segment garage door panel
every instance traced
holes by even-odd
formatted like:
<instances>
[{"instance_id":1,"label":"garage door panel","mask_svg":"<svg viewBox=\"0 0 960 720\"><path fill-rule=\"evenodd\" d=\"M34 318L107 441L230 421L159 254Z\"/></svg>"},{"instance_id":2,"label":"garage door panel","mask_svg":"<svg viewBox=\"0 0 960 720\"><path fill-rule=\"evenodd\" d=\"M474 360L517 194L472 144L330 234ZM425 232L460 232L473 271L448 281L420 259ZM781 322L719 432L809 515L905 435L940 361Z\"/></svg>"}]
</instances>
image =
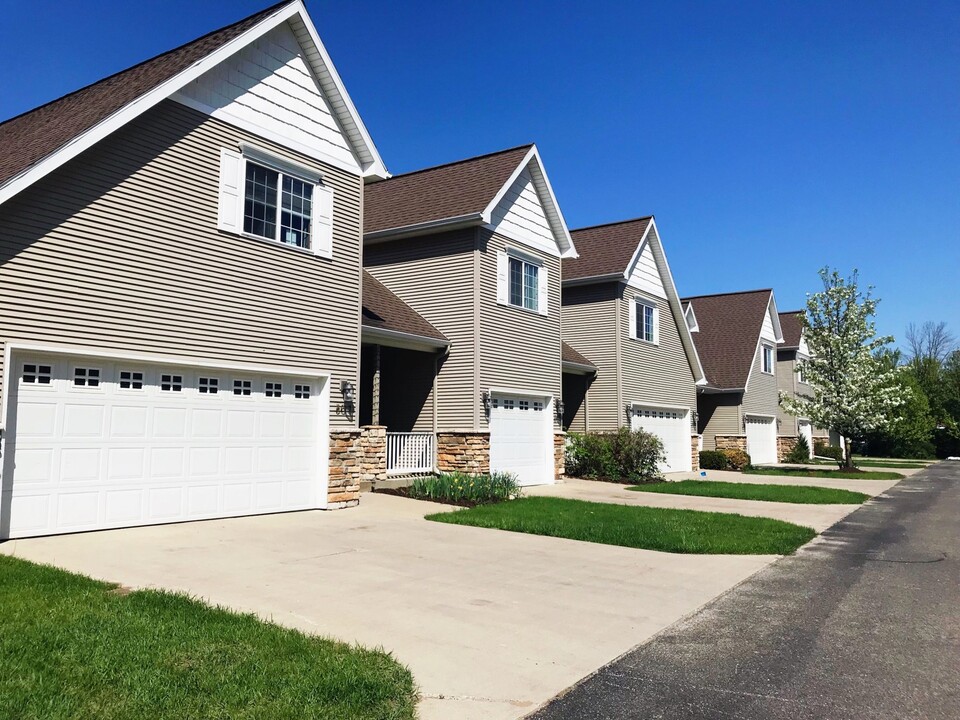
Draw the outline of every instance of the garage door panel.
<instances>
[{"instance_id":1,"label":"garage door panel","mask_svg":"<svg viewBox=\"0 0 960 720\"><path fill-rule=\"evenodd\" d=\"M4 505L9 503L10 537L319 507L326 493L317 448L321 430L327 424L320 408L324 380L296 381L290 377L113 362L70 356L25 358L14 352L3 471L14 479L4 482ZM238 395L233 392L234 380L239 380Z\"/></svg>"},{"instance_id":2,"label":"garage door panel","mask_svg":"<svg viewBox=\"0 0 960 720\"><path fill-rule=\"evenodd\" d=\"M660 464L660 472L673 472L690 471L692 467L691 448L691 431L688 410L681 408L664 408L635 405L631 416L631 430L641 429L657 436L663 444L666 460Z\"/></svg>"},{"instance_id":3,"label":"garage door panel","mask_svg":"<svg viewBox=\"0 0 960 720\"><path fill-rule=\"evenodd\" d=\"M751 462L755 464L774 464L778 461L777 452L776 424L774 418L754 417L745 417L747 451L751 458Z\"/></svg>"},{"instance_id":4,"label":"garage door panel","mask_svg":"<svg viewBox=\"0 0 960 720\"><path fill-rule=\"evenodd\" d=\"M544 397L496 393L491 395L490 426L490 470L514 473L520 485L546 484L554 482L552 424L548 403Z\"/></svg>"}]
</instances>

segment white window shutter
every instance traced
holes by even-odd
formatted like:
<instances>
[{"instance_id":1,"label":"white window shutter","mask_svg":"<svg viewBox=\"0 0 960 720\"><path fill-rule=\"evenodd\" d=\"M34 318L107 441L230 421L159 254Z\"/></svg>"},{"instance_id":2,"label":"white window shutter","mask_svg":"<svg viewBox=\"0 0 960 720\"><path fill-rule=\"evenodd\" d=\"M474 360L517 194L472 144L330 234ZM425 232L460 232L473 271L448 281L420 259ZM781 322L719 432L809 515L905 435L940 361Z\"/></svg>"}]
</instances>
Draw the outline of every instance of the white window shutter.
<instances>
[{"instance_id":1,"label":"white window shutter","mask_svg":"<svg viewBox=\"0 0 960 720\"><path fill-rule=\"evenodd\" d=\"M318 185L314 187L313 200L312 241L312 249L315 254L331 258L333 250L333 188Z\"/></svg>"},{"instance_id":2,"label":"white window shutter","mask_svg":"<svg viewBox=\"0 0 960 720\"><path fill-rule=\"evenodd\" d=\"M538 270L538 312L542 315L548 315L549 288L548 269L542 265Z\"/></svg>"},{"instance_id":3,"label":"white window shutter","mask_svg":"<svg viewBox=\"0 0 960 720\"><path fill-rule=\"evenodd\" d=\"M242 154L225 148L221 148L220 157L219 191L218 212L218 229L239 234L242 228L241 207L241 186Z\"/></svg>"},{"instance_id":4,"label":"white window shutter","mask_svg":"<svg viewBox=\"0 0 960 720\"><path fill-rule=\"evenodd\" d=\"M505 305L509 304L509 261L508 254L503 251L498 251L497 256L497 303Z\"/></svg>"},{"instance_id":5,"label":"white window shutter","mask_svg":"<svg viewBox=\"0 0 960 720\"><path fill-rule=\"evenodd\" d=\"M632 339L637 339L637 311L638 307L635 299L632 298L628 300L629 314L629 337Z\"/></svg>"},{"instance_id":6,"label":"white window shutter","mask_svg":"<svg viewBox=\"0 0 960 720\"><path fill-rule=\"evenodd\" d=\"M659 345L660 314L659 307L654 307L653 312L653 342Z\"/></svg>"}]
</instances>

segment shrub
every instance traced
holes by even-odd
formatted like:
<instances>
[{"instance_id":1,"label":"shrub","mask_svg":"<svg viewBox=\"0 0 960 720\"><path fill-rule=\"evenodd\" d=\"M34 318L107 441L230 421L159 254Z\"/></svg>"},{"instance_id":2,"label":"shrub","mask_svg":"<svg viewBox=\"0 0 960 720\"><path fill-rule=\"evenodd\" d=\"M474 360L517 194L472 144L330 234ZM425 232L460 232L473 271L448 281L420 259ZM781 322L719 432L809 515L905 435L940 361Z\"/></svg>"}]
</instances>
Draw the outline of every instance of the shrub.
<instances>
[{"instance_id":1,"label":"shrub","mask_svg":"<svg viewBox=\"0 0 960 720\"><path fill-rule=\"evenodd\" d=\"M727 459L729 469L736 470L741 470L751 465L751 459L748 453L743 450L737 449L725 449L721 451Z\"/></svg>"},{"instance_id":2,"label":"shrub","mask_svg":"<svg viewBox=\"0 0 960 720\"><path fill-rule=\"evenodd\" d=\"M724 470L729 469L729 462L726 455L722 451L714 450L707 450L699 452L699 464L701 469L707 470L711 469L716 470Z\"/></svg>"},{"instance_id":3,"label":"shrub","mask_svg":"<svg viewBox=\"0 0 960 720\"><path fill-rule=\"evenodd\" d=\"M515 475L502 472L478 475L456 472L416 479L407 490L407 495L411 498L437 501L461 505L479 505L501 502L518 497L522 494Z\"/></svg>"},{"instance_id":4,"label":"shrub","mask_svg":"<svg viewBox=\"0 0 960 720\"><path fill-rule=\"evenodd\" d=\"M784 459L785 463L799 464L808 463L810 459L810 448L805 436L800 435L791 451L787 455Z\"/></svg>"},{"instance_id":5,"label":"shrub","mask_svg":"<svg viewBox=\"0 0 960 720\"><path fill-rule=\"evenodd\" d=\"M839 462L843 462L845 460L843 449L838 446L830 445L824 442L815 442L815 455L833 459Z\"/></svg>"},{"instance_id":6,"label":"shrub","mask_svg":"<svg viewBox=\"0 0 960 720\"><path fill-rule=\"evenodd\" d=\"M662 478L659 467L666 459L662 442L657 436L642 430L632 431L626 426L615 433L570 434L566 454L566 463L568 474L579 477L630 483L652 482Z\"/></svg>"}]
</instances>

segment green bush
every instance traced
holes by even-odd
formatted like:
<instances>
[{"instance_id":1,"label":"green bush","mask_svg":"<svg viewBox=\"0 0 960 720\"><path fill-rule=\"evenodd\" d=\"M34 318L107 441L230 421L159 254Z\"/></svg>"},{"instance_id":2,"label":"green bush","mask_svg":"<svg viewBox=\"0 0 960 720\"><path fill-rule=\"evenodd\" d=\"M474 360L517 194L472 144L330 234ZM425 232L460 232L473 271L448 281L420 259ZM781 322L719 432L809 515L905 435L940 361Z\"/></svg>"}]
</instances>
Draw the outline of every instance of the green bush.
<instances>
[{"instance_id":1,"label":"green bush","mask_svg":"<svg viewBox=\"0 0 960 720\"><path fill-rule=\"evenodd\" d=\"M720 451L724 454L728 462L728 468L734 470L741 470L751 466L751 459L748 453L743 450L737 449L725 449Z\"/></svg>"},{"instance_id":2,"label":"green bush","mask_svg":"<svg viewBox=\"0 0 960 720\"><path fill-rule=\"evenodd\" d=\"M502 472L479 475L456 472L416 479L407 490L407 495L411 498L437 501L461 505L479 505L501 502L518 497L522 494L515 475Z\"/></svg>"},{"instance_id":3,"label":"green bush","mask_svg":"<svg viewBox=\"0 0 960 720\"><path fill-rule=\"evenodd\" d=\"M729 469L729 462L726 455L722 451L714 450L707 450L699 452L699 464L701 469L708 470L725 470Z\"/></svg>"},{"instance_id":4,"label":"green bush","mask_svg":"<svg viewBox=\"0 0 960 720\"><path fill-rule=\"evenodd\" d=\"M784 458L784 462L794 464L799 464L808 463L810 459L810 449L806 436L800 435L795 445L788 455Z\"/></svg>"},{"instance_id":5,"label":"green bush","mask_svg":"<svg viewBox=\"0 0 960 720\"><path fill-rule=\"evenodd\" d=\"M599 433L571 434L568 438L566 457L567 472L570 476L629 483L640 483L657 481L663 478L658 466L666 460L662 442L657 436L642 430L632 431L626 426L615 433Z\"/></svg>"},{"instance_id":6,"label":"green bush","mask_svg":"<svg viewBox=\"0 0 960 720\"><path fill-rule=\"evenodd\" d=\"M830 445L826 442L822 441L815 441L815 455L833 459L839 462L843 462L844 458L844 454L843 449L838 446Z\"/></svg>"}]
</instances>

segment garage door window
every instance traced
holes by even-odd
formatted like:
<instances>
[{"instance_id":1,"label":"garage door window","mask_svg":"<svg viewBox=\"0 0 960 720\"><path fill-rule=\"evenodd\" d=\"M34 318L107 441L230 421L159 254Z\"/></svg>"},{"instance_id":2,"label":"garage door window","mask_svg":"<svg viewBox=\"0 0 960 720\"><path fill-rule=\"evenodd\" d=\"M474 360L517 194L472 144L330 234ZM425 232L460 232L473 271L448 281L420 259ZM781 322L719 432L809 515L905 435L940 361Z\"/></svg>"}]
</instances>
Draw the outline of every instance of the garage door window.
<instances>
[{"instance_id":1,"label":"garage door window","mask_svg":"<svg viewBox=\"0 0 960 720\"><path fill-rule=\"evenodd\" d=\"M265 382L265 393L266 397L278 398L282 397L282 384L273 382Z\"/></svg>"},{"instance_id":2,"label":"garage door window","mask_svg":"<svg viewBox=\"0 0 960 720\"><path fill-rule=\"evenodd\" d=\"M98 368L76 367L74 370L74 386L81 387L99 387L100 383L100 371Z\"/></svg>"},{"instance_id":3,"label":"garage door window","mask_svg":"<svg viewBox=\"0 0 960 720\"><path fill-rule=\"evenodd\" d=\"M52 369L50 365L24 364L23 367L22 382L30 384L35 384L48 385L51 383Z\"/></svg>"},{"instance_id":4,"label":"garage door window","mask_svg":"<svg viewBox=\"0 0 960 720\"><path fill-rule=\"evenodd\" d=\"M295 385L295 392L294 390L295 399L310 399L310 385Z\"/></svg>"},{"instance_id":5,"label":"garage door window","mask_svg":"<svg viewBox=\"0 0 960 720\"><path fill-rule=\"evenodd\" d=\"M201 394L217 394L219 390L219 380L215 378L200 377L198 384L198 389Z\"/></svg>"},{"instance_id":6,"label":"garage door window","mask_svg":"<svg viewBox=\"0 0 960 720\"><path fill-rule=\"evenodd\" d=\"M120 371L119 376L119 385L121 389L132 390L143 390L143 373L138 371L128 371Z\"/></svg>"},{"instance_id":7,"label":"garage door window","mask_svg":"<svg viewBox=\"0 0 960 720\"><path fill-rule=\"evenodd\" d=\"M247 380L242 380L236 379L233 383L233 394L239 396L250 396L252 391L251 381Z\"/></svg>"},{"instance_id":8,"label":"garage door window","mask_svg":"<svg viewBox=\"0 0 960 720\"><path fill-rule=\"evenodd\" d=\"M162 374L160 387L161 391L170 392L182 392L183 380L181 375L167 374Z\"/></svg>"}]
</instances>

